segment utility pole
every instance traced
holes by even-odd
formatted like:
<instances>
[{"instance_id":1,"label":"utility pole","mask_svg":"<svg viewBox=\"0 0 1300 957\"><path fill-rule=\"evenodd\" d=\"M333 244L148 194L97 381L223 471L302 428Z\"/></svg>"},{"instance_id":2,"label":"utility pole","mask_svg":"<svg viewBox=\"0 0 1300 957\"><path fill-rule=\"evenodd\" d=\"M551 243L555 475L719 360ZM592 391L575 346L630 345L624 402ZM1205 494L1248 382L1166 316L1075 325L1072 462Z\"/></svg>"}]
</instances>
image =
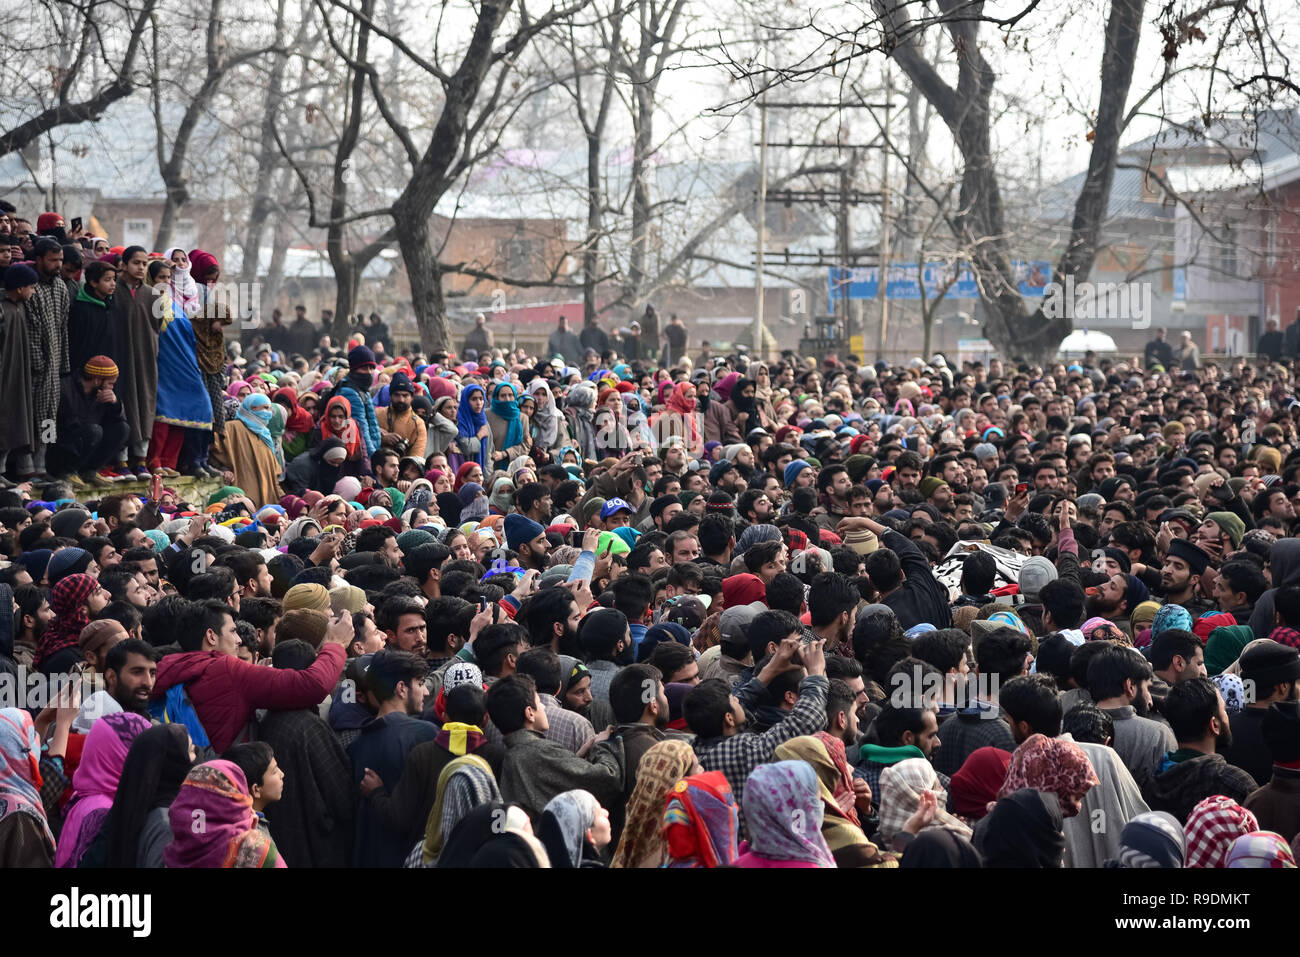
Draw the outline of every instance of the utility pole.
<instances>
[{"instance_id":1,"label":"utility pole","mask_svg":"<svg viewBox=\"0 0 1300 957\"><path fill-rule=\"evenodd\" d=\"M836 231L834 249L801 252L787 248L766 252L765 202L761 201L758 224L759 246L755 259L756 281L755 336L761 335L762 295L762 271L769 256L786 267L849 269L877 258L868 254L853 252L849 211L852 206L881 201L881 193L852 188L853 173L859 153L882 147L883 139L852 145L843 134L834 141L795 142L792 137L784 141L768 142L767 111L774 109L807 111L888 108L890 104L862 102L841 102L823 103L769 100L764 96L760 99L761 147L771 146L781 149L835 150L841 157L834 188L780 188L768 194L766 176L766 150L760 149L760 198L789 207L797 203L834 210ZM816 337L801 340L801 349L828 353L847 347L853 315L847 286L833 315L815 315Z\"/></svg>"},{"instance_id":2,"label":"utility pole","mask_svg":"<svg viewBox=\"0 0 1300 957\"><path fill-rule=\"evenodd\" d=\"M888 149L881 149L881 219L880 226L878 295L880 299L880 320L878 346L878 358L883 358L888 326L888 304L887 285L890 263L890 221L889 156ZM886 67L885 77L884 134L888 136L892 87L890 71ZM864 312L864 354L866 343L865 312Z\"/></svg>"},{"instance_id":3,"label":"utility pole","mask_svg":"<svg viewBox=\"0 0 1300 957\"><path fill-rule=\"evenodd\" d=\"M768 146L768 119L765 92L760 100L760 140L757 218L757 241L755 279L755 295L753 337L753 355L761 362L767 358L764 346L764 273L766 234L765 214L766 210Z\"/></svg>"}]
</instances>

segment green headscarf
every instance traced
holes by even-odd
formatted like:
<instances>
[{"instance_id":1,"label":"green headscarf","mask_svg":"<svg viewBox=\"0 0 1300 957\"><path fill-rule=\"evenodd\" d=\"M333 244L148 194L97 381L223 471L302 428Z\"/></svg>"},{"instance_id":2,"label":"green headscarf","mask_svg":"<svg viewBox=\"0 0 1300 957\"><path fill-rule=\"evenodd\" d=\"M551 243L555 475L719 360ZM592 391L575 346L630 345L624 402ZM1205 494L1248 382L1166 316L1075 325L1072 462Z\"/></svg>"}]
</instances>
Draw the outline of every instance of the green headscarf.
<instances>
[{"instance_id":1,"label":"green headscarf","mask_svg":"<svg viewBox=\"0 0 1300 957\"><path fill-rule=\"evenodd\" d=\"M387 488L385 489L393 503L392 515L400 517L404 511L405 499L405 493L402 492L395 488Z\"/></svg>"},{"instance_id":2,"label":"green headscarf","mask_svg":"<svg viewBox=\"0 0 1300 957\"><path fill-rule=\"evenodd\" d=\"M1207 673L1210 677L1220 674L1238 659L1246 645L1255 638L1253 630L1248 626L1222 626L1211 631L1207 641L1204 654Z\"/></svg>"},{"instance_id":3,"label":"green headscarf","mask_svg":"<svg viewBox=\"0 0 1300 957\"><path fill-rule=\"evenodd\" d=\"M222 502L233 495L244 495L243 489L233 486L224 486L211 494L207 502L209 506Z\"/></svg>"}]
</instances>

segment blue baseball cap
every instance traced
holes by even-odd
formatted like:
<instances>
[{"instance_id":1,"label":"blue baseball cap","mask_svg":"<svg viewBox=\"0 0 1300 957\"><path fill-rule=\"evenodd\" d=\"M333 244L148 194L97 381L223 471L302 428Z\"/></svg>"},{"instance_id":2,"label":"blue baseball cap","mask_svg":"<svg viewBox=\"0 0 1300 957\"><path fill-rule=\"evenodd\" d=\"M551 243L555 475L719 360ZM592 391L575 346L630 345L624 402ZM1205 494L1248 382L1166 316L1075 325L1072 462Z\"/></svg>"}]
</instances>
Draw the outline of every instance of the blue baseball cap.
<instances>
[{"instance_id":1,"label":"blue baseball cap","mask_svg":"<svg viewBox=\"0 0 1300 957\"><path fill-rule=\"evenodd\" d=\"M602 520L610 517L619 511L623 510L634 514L635 510L631 505L621 498L615 497L607 500L601 509L600 516Z\"/></svg>"}]
</instances>

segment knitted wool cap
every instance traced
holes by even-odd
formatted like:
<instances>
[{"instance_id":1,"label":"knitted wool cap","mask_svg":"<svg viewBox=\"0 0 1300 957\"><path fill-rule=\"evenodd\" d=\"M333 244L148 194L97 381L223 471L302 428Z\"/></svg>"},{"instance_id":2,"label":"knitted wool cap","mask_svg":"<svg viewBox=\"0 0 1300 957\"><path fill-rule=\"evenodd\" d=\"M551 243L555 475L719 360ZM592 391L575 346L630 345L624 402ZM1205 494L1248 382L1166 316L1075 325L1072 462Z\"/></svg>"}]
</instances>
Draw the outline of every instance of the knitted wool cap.
<instances>
[{"instance_id":1,"label":"knitted wool cap","mask_svg":"<svg viewBox=\"0 0 1300 957\"><path fill-rule=\"evenodd\" d=\"M325 611L329 609L331 604L330 593L324 585L312 583L303 583L292 586L286 593L283 600L283 610L287 612L296 609L310 609L320 611Z\"/></svg>"}]
</instances>

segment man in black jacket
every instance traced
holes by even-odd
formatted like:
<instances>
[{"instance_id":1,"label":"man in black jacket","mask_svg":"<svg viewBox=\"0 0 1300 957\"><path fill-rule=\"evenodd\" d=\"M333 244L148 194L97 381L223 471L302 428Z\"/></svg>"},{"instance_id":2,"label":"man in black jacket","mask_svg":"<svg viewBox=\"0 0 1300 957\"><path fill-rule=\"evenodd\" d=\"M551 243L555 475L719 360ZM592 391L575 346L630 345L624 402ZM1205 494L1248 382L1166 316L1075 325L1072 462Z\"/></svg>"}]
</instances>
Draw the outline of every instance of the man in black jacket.
<instances>
[{"instance_id":1,"label":"man in black jacket","mask_svg":"<svg viewBox=\"0 0 1300 957\"><path fill-rule=\"evenodd\" d=\"M952 620L947 589L934 576L926 558L910 539L869 518L852 517L841 520L836 529L840 534L859 529L871 530L879 539L883 547L868 555L865 562L867 574L880 595L878 601L892 609L904 631L920 623L929 623L940 629L950 627Z\"/></svg>"},{"instance_id":2,"label":"man in black jacket","mask_svg":"<svg viewBox=\"0 0 1300 957\"><path fill-rule=\"evenodd\" d=\"M48 452L48 464L51 475L62 476L75 471L81 473L78 482L112 488L114 482L97 474L101 468L119 460L129 437L129 429L121 402L113 391L120 372L113 360L105 356L94 356L76 375L67 377L62 386L57 423L57 439Z\"/></svg>"}]
</instances>

